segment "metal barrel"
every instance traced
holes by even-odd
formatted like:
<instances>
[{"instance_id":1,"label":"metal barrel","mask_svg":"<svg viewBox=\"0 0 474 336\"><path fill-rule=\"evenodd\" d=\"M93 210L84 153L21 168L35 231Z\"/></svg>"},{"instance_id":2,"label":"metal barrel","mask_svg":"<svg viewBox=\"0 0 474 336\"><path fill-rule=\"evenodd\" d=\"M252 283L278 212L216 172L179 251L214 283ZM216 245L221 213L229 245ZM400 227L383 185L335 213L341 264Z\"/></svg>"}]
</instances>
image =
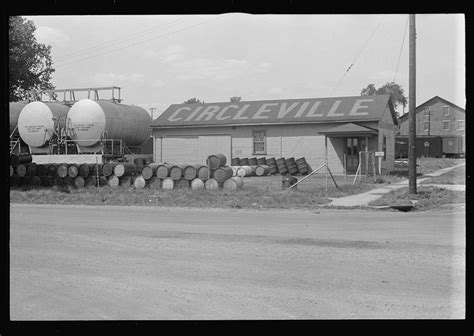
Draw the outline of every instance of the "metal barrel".
<instances>
[{"instance_id":1,"label":"metal barrel","mask_svg":"<svg viewBox=\"0 0 474 336\"><path fill-rule=\"evenodd\" d=\"M267 165L267 164L266 160L267 161L265 157L259 157L261 158L257 158L257 165L261 166L262 165Z\"/></svg>"},{"instance_id":2,"label":"metal barrel","mask_svg":"<svg viewBox=\"0 0 474 336\"><path fill-rule=\"evenodd\" d=\"M63 178L63 185L66 186L73 186L74 184L74 179L69 176L67 176Z\"/></svg>"},{"instance_id":3,"label":"metal barrel","mask_svg":"<svg viewBox=\"0 0 474 336\"><path fill-rule=\"evenodd\" d=\"M160 189L162 184L162 180L158 178L155 176L154 176L148 180L147 181L147 186L151 189Z\"/></svg>"},{"instance_id":4,"label":"metal barrel","mask_svg":"<svg viewBox=\"0 0 474 336\"><path fill-rule=\"evenodd\" d=\"M36 187L40 187L41 186L41 182L42 182L40 177L35 175L36 176L31 176L31 178L29 182L30 186Z\"/></svg>"},{"instance_id":5,"label":"metal barrel","mask_svg":"<svg viewBox=\"0 0 474 336\"><path fill-rule=\"evenodd\" d=\"M57 175L57 169L58 165L56 164L49 164L47 167L47 174L48 176L52 176L53 177Z\"/></svg>"},{"instance_id":6,"label":"metal barrel","mask_svg":"<svg viewBox=\"0 0 474 336\"><path fill-rule=\"evenodd\" d=\"M289 158L284 161L286 162L289 174L293 175L298 174L299 170L298 170L296 162L294 158L292 157Z\"/></svg>"},{"instance_id":7,"label":"metal barrel","mask_svg":"<svg viewBox=\"0 0 474 336\"><path fill-rule=\"evenodd\" d=\"M233 175L231 176L237 176L237 172L240 166L231 166L231 167L233 171Z\"/></svg>"},{"instance_id":8,"label":"metal barrel","mask_svg":"<svg viewBox=\"0 0 474 336\"><path fill-rule=\"evenodd\" d=\"M297 178L296 178L292 176L283 176L282 179L282 189L285 190L287 189L297 182ZM293 189L297 188L296 185Z\"/></svg>"},{"instance_id":9,"label":"metal barrel","mask_svg":"<svg viewBox=\"0 0 474 336\"><path fill-rule=\"evenodd\" d=\"M97 177L92 175L89 175L85 180L85 187L93 187L97 186Z\"/></svg>"},{"instance_id":10,"label":"metal barrel","mask_svg":"<svg viewBox=\"0 0 474 336\"><path fill-rule=\"evenodd\" d=\"M270 174L274 174L278 173L278 170L275 158L273 157L271 158L267 158L266 160L267 164L270 168Z\"/></svg>"},{"instance_id":11,"label":"metal barrel","mask_svg":"<svg viewBox=\"0 0 474 336\"><path fill-rule=\"evenodd\" d=\"M141 189L145 188L146 184L146 180L140 175L135 175L133 179L133 185L135 189Z\"/></svg>"},{"instance_id":12,"label":"metal barrel","mask_svg":"<svg viewBox=\"0 0 474 336\"><path fill-rule=\"evenodd\" d=\"M89 164L80 164L78 168L78 175L84 178L88 177L90 172L90 168Z\"/></svg>"},{"instance_id":13,"label":"metal barrel","mask_svg":"<svg viewBox=\"0 0 474 336\"><path fill-rule=\"evenodd\" d=\"M175 184L175 188L178 189L188 189L190 186L190 181L186 179L182 178L178 180L177 180Z\"/></svg>"},{"instance_id":14,"label":"metal barrel","mask_svg":"<svg viewBox=\"0 0 474 336\"><path fill-rule=\"evenodd\" d=\"M197 172L195 167L191 165L186 165L183 172L184 179L185 179L189 181L193 180L197 176Z\"/></svg>"},{"instance_id":15,"label":"metal barrel","mask_svg":"<svg viewBox=\"0 0 474 336\"><path fill-rule=\"evenodd\" d=\"M117 164L118 163L112 162L106 162L108 163L104 163L102 167L102 175L106 177L108 177L112 175L114 171L114 169Z\"/></svg>"},{"instance_id":16,"label":"metal barrel","mask_svg":"<svg viewBox=\"0 0 474 336\"><path fill-rule=\"evenodd\" d=\"M43 164L37 164L36 169L36 175L39 176L46 176L47 174L48 169L47 165Z\"/></svg>"},{"instance_id":17,"label":"metal barrel","mask_svg":"<svg viewBox=\"0 0 474 336\"><path fill-rule=\"evenodd\" d=\"M198 178L196 178L191 181L191 189L194 190L199 190L204 189L204 181Z\"/></svg>"},{"instance_id":18,"label":"metal barrel","mask_svg":"<svg viewBox=\"0 0 474 336\"><path fill-rule=\"evenodd\" d=\"M20 164L19 160L19 156L15 154L10 154L10 159L9 161L11 166L16 167Z\"/></svg>"},{"instance_id":19,"label":"metal barrel","mask_svg":"<svg viewBox=\"0 0 474 336\"><path fill-rule=\"evenodd\" d=\"M99 186L106 186L108 183L108 179L104 176L99 176Z\"/></svg>"},{"instance_id":20,"label":"metal barrel","mask_svg":"<svg viewBox=\"0 0 474 336\"><path fill-rule=\"evenodd\" d=\"M10 183L10 187L15 187L19 186L20 182L20 177L16 174L12 174L14 175L10 176L9 183Z\"/></svg>"},{"instance_id":21,"label":"metal barrel","mask_svg":"<svg viewBox=\"0 0 474 336\"><path fill-rule=\"evenodd\" d=\"M231 158L231 166L238 166L240 165L240 161L239 157L233 157L235 158Z\"/></svg>"},{"instance_id":22,"label":"metal barrel","mask_svg":"<svg viewBox=\"0 0 474 336\"><path fill-rule=\"evenodd\" d=\"M249 159L247 158L240 158L239 162L239 166L248 166L249 164Z\"/></svg>"},{"instance_id":23,"label":"metal barrel","mask_svg":"<svg viewBox=\"0 0 474 336\"><path fill-rule=\"evenodd\" d=\"M20 165L21 164L32 163L32 155L30 154L20 154L18 157Z\"/></svg>"},{"instance_id":24,"label":"metal barrel","mask_svg":"<svg viewBox=\"0 0 474 336\"><path fill-rule=\"evenodd\" d=\"M74 178L78 176L79 169L77 164L71 164L69 165L68 166L68 176L69 176L74 179Z\"/></svg>"},{"instance_id":25,"label":"metal barrel","mask_svg":"<svg viewBox=\"0 0 474 336\"><path fill-rule=\"evenodd\" d=\"M101 176L102 174L102 170L103 164L99 163L94 163L92 164L88 164L89 168L89 176Z\"/></svg>"},{"instance_id":26,"label":"metal barrel","mask_svg":"<svg viewBox=\"0 0 474 336\"><path fill-rule=\"evenodd\" d=\"M120 183L120 181L118 177L114 175L110 175L108 178L108 182L107 182L109 187L114 188L114 189L118 187Z\"/></svg>"},{"instance_id":27,"label":"metal barrel","mask_svg":"<svg viewBox=\"0 0 474 336\"><path fill-rule=\"evenodd\" d=\"M248 165L253 166L257 166L258 164L258 162L256 157L252 157L248 158Z\"/></svg>"},{"instance_id":28,"label":"metal barrel","mask_svg":"<svg viewBox=\"0 0 474 336\"><path fill-rule=\"evenodd\" d=\"M284 157L276 159L276 163L278 170L280 174L287 174L288 172L288 168Z\"/></svg>"},{"instance_id":29,"label":"metal barrel","mask_svg":"<svg viewBox=\"0 0 474 336\"><path fill-rule=\"evenodd\" d=\"M258 176L265 176L269 174L270 172L270 167L267 165L259 165L255 170L255 175Z\"/></svg>"},{"instance_id":30,"label":"metal barrel","mask_svg":"<svg viewBox=\"0 0 474 336\"><path fill-rule=\"evenodd\" d=\"M40 177L41 181L41 185L47 187L52 186L53 182L53 177L45 175L41 176Z\"/></svg>"},{"instance_id":31,"label":"metal barrel","mask_svg":"<svg viewBox=\"0 0 474 336\"><path fill-rule=\"evenodd\" d=\"M305 175L312 172L312 170L311 168L307 162L304 157L297 159L296 162L298 169L301 174Z\"/></svg>"},{"instance_id":32,"label":"metal barrel","mask_svg":"<svg viewBox=\"0 0 474 336\"><path fill-rule=\"evenodd\" d=\"M162 184L162 189L165 190L172 190L174 188L175 180L171 179L173 178L168 177L168 178L163 179Z\"/></svg>"},{"instance_id":33,"label":"metal barrel","mask_svg":"<svg viewBox=\"0 0 474 336\"><path fill-rule=\"evenodd\" d=\"M141 173L142 176L145 180L149 180L156 175L156 171L158 166L158 164L151 164L143 166Z\"/></svg>"},{"instance_id":34,"label":"metal barrel","mask_svg":"<svg viewBox=\"0 0 474 336\"><path fill-rule=\"evenodd\" d=\"M114 172L113 174L118 177L127 176L133 175L137 173L137 167L134 163L130 163L126 162L128 163L118 163L114 168Z\"/></svg>"},{"instance_id":35,"label":"metal barrel","mask_svg":"<svg viewBox=\"0 0 474 336\"><path fill-rule=\"evenodd\" d=\"M206 181L205 182L205 189L210 190L216 190L220 188L221 187L218 181L213 178L211 178Z\"/></svg>"},{"instance_id":36,"label":"metal barrel","mask_svg":"<svg viewBox=\"0 0 474 336\"><path fill-rule=\"evenodd\" d=\"M9 168L9 175L10 177L13 176L13 175L15 172L14 168L10 165Z\"/></svg>"},{"instance_id":37,"label":"metal barrel","mask_svg":"<svg viewBox=\"0 0 474 336\"><path fill-rule=\"evenodd\" d=\"M124 176L120 176L119 179L119 185L125 188L127 188L131 187L132 183L132 177L131 175L128 175Z\"/></svg>"},{"instance_id":38,"label":"metal barrel","mask_svg":"<svg viewBox=\"0 0 474 336\"><path fill-rule=\"evenodd\" d=\"M61 178L66 178L64 177L68 176L68 168L67 164L59 164L57 167L57 176Z\"/></svg>"},{"instance_id":39,"label":"metal barrel","mask_svg":"<svg viewBox=\"0 0 474 336\"><path fill-rule=\"evenodd\" d=\"M218 183L222 183L233 176L233 172L232 167L227 166L223 166L216 169L213 173L213 177Z\"/></svg>"},{"instance_id":40,"label":"metal barrel","mask_svg":"<svg viewBox=\"0 0 474 336\"><path fill-rule=\"evenodd\" d=\"M237 171L236 176L241 177L247 177L254 176L255 174L255 169L251 166L241 166Z\"/></svg>"},{"instance_id":41,"label":"metal barrel","mask_svg":"<svg viewBox=\"0 0 474 336\"><path fill-rule=\"evenodd\" d=\"M174 180L178 180L182 178L184 173L185 165L179 164L181 165L174 165L170 168L169 172L169 176Z\"/></svg>"},{"instance_id":42,"label":"metal barrel","mask_svg":"<svg viewBox=\"0 0 474 336\"><path fill-rule=\"evenodd\" d=\"M76 176L74 179L74 186L79 189L82 188L84 188L85 184L85 181L83 177L81 176Z\"/></svg>"},{"instance_id":43,"label":"metal barrel","mask_svg":"<svg viewBox=\"0 0 474 336\"><path fill-rule=\"evenodd\" d=\"M26 175L29 176L36 176L37 166L37 164L33 163L29 163L28 165L27 163L27 168Z\"/></svg>"},{"instance_id":44,"label":"metal barrel","mask_svg":"<svg viewBox=\"0 0 474 336\"><path fill-rule=\"evenodd\" d=\"M146 164L146 159L144 158L135 158L133 162L135 165L140 166L145 166Z\"/></svg>"},{"instance_id":45,"label":"metal barrel","mask_svg":"<svg viewBox=\"0 0 474 336\"><path fill-rule=\"evenodd\" d=\"M197 173L197 177L203 181L205 181L209 178L210 174L209 168L207 166L203 165L195 165L196 173Z\"/></svg>"},{"instance_id":46,"label":"metal barrel","mask_svg":"<svg viewBox=\"0 0 474 336\"><path fill-rule=\"evenodd\" d=\"M27 168L28 167L24 164L19 164L15 169L16 174L20 177L22 177L26 176Z\"/></svg>"},{"instance_id":47,"label":"metal barrel","mask_svg":"<svg viewBox=\"0 0 474 336\"><path fill-rule=\"evenodd\" d=\"M220 153L217 154L209 155L206 161L206 163L209 168L209 169L214 170L220 167L225 166L227 159L224 154Z\"/></svg>"},{"instance_id":48,"label":"metal barrel","mask_svg":"<svg viewBox=\"0 0 474 336\"><path fill-rule=\"evenodd\" d=\"M243 186L243 179L240 177L234 177L227 179L223 184L223 189L233 191L239 189L241 189Z\"/></svg>"},{"instance_id":49,"label":"metal barrel","mask_svg":"<svg viewBox=\"0 0 474 336\"><path fill-rule=\"evenodd\" d=\"M169 171L172 165L167 163L162 163L157 166L156 175L157 177L161 179L165 179L168 177L169 173Z\"/></svg>"}]
</instances>

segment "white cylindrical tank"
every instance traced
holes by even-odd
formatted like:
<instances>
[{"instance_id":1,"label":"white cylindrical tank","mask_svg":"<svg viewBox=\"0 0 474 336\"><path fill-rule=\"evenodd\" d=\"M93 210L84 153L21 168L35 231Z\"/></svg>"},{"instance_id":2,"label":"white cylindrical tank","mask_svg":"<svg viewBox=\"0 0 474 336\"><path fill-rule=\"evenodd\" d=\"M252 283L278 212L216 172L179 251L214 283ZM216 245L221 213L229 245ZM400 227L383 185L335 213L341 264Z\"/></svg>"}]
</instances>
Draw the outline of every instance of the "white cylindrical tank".
<instances>
[{"instance_id":1,"label":"white cylindrical tank","mask_svg":"<svg viewBox=\"0 0 474 336\"><path fill-rule=\"evenodd\" d=\"M18 129L20 136L25 143L32 147L43 147L51 137L53 133L55 122L57 120L60 128L64 127L66 123L66 119L69 107L65 105L57 103L43 102L36 101L28 104L21 110L18 119Z\"/></svg>"},{"instance_id":2,"label":"white cylindrical tank","mask_svg":"<svg viewBox=\"0 0 474 336\"><path fill-rule=\"evenodd\" d=\"M126 145L133 146L138 146L148 139L150 125L152 120L150 116L146 110L140 107L114 103L107 101L96 101L88 99L82 99L74 104L70 109L68 115L68 127L71 137L79 146L94 146L105 132L108 139L121 139Z\"/></svg>"},{"instance_id":3,"label":"white cylindrical tank","mask_svg":"<svg viewBox=\"0 0 474 336\"><path fill-rule=\"evenodd\" d=\"M18 123L18 119L21 111L26 105L26 103L18 102L10 102L9 105L9 118L10 130L10 134L13 132L16 127Z\"/></svg>"}]
</instances>

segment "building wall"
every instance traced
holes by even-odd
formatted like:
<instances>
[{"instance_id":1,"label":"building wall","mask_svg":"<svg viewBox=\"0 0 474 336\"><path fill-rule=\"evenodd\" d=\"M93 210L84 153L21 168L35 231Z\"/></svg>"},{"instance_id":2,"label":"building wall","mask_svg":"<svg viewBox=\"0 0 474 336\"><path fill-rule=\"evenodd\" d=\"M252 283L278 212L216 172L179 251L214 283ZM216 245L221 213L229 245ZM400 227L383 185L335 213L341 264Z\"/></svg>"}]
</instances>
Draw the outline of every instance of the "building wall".
<instances>
[{"instance_id":1,"label":"building wall","mask_svg":"<svg viewBox=\"0 0 474 336\"><path fill-rule=\"evenodd\" d=\"M440 136L444 137L453 136L464 136L466 127L465 122L465 111L461 110L438 99L437 99L428 104L416 109L416 136ZM400 123L400 136L408 136L409 128L409 120L407 118ZM444 116L443 106L449 106L449 116ZM450 122L450 130L444 130L444 123L445 120ZM460 120L464 122L464 126L463 130L458 130L458 121ZM429 133L424 127L424 121L429 122ZM430 116L425 115L425 110L430 110Z\"/></svg>"},{"instance_id":2,"label":"building wall","mask_svg":"<svg viewBox=\"0 0 474 336\"><path fill-rule=\"evenodd\" d=\"M384 151L385 155L381 161L381 167L383 171L390 171L394 170L395 150L395 135L396 125L394 125L392 116L389 109L387 108L378 124L379 133L378 138L377 151L381 152ZM385 138L385 144L384 141L384 136Z\"/></svg>"},{"instance_id":3,"label":"building wall","mask_svg":"<svg viewBox=\"0 0 474 336\"><path fill-rule=\"evenodd\" d=\"M278 158L283 157L287 158L292 157L297 159L303 156L312 168L316 169L325 163L325 136L318 133L339 125L336 123L324 123L326 124L250 126L186 128L174 129L155 129L153 134L154 138L154 162L161 162L163 158L162 146L163 142L162 138L178 135L184 135L194 138L204 135L230 135L230 146L229 151L232 157L273 157ZM333 174L344 174L344 165L345 137L328 137L327 141L328 149L328 164ZM393 169L394 151L394 126L388 122L381 126L376 122L368 122L361 125L374 128L381 127L381 131L387 136L387 147L390 148L385 165L387 169ZM254 154L253 149L253 131L264 130L266 134L266 154ZM379 150L381 140L373 137L369 139L369 151ZM197 160L193 155L191 161Z\"/></svg>"}]
</instances>

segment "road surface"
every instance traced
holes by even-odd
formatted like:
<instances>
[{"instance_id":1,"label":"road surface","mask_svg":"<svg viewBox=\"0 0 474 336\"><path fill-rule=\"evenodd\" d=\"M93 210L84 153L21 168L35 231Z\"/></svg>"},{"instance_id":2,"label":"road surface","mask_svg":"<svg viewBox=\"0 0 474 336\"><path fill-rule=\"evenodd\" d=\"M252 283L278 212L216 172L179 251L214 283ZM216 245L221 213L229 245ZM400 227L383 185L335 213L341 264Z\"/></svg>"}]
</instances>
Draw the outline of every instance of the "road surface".
<instances>
[{"instance_id":1,"label":"road surface","mask_svg":"<svg viewBox=\"0 0 474 336\"><path fill-rule=\"evenodd\" d=\"M352 210L274 211L192 209L139 207L32 205L10 204L10 311L12 320L111 320L253 319L461 319L465 317L465 225L464 210L415 213Z\"/></svg>"}]
</instances>

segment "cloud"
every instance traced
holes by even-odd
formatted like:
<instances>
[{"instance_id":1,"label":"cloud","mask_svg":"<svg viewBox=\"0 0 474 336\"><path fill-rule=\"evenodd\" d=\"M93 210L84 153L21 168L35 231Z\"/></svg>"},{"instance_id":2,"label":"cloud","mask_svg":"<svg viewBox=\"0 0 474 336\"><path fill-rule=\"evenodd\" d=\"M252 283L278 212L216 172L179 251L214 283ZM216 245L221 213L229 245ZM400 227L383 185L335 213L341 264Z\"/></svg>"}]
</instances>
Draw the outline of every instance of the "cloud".
<instances>
[{"instance_id":1,"label":"cloud","mask_svg":"<svg viewBox=\"0 0 474 336\"><path fill-rule=\"evenodd\" d=\"M236 77L242 74L247 69L247 61L234 59L223 59L217 60L206 58L199 58L195 59L186 59L172 64L172 68L177 74L177 78L183 80L224 80Z\"/></svg>"},{"instance_id":2,"label":"cloud","mask_svg":"<svg viewBox=\"0 0 474 336\"><path fill-rule=\"evenodd\" d=\"M60 30L46 26L40 26L36 28L35 34L36 38L39 43L52 44L63 44L69 41L70 41L70 37L66 34Z\"/></svg>"},{"instance_id":3,"label":"cloud","mask_svg":"<svg viewBox=\"0 0 474 336\"><path fill-rule=\"evenodd\" d=\"M161 88L165 86L166 85L165 82L162 81L158 79L157 79L152 82L151 86L155 88Z\"/></svg>"},{"instance_id":4,"label":"cloud","mask_svg":"<svg viewBox=\"0 0 474 336\"><path fill-rule=\"evenodd\" d=\"M279 95L283 93L284 91L284 89L280 87L272 87L274 88L269 88L267 91L267 93L272 94Z\"/></svg>"}]
</instances>

